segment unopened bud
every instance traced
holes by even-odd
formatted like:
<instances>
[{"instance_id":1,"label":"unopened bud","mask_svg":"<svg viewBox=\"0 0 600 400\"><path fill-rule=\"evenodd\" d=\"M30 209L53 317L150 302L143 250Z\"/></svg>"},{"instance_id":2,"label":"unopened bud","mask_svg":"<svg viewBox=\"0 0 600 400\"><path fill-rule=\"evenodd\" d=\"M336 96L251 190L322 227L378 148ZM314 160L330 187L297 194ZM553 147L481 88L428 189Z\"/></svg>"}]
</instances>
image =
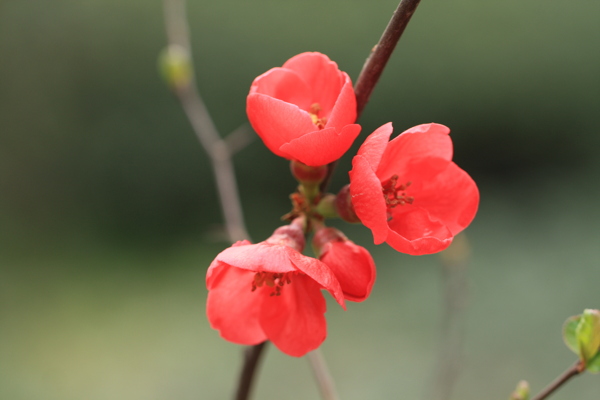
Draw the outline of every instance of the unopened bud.
<instances>
[{"instance_id":1,"label":"unopened bud","mask_svg":"<svg viewBox=\"0 0 600 400\"><path fill-rule=\"evenodd\" d=\"M511 395L512 396L508 399L510 400L529 400L529 396L530 390L529 385L527 381L522 380L518 384L515 390Z\"/></svg>"},{"instance_id":2,"label":"unopened bud","mask_svg":"<svg viewBox=\"0 0 600 400\"><path fill-rule=\"evenodd\" d=\"M189 86L192 79L192 70L190 56L187 50L181 46L177 45L169 45L159 54L159 66L161 74L169 86L174 90L180 90Z\"/></svg>"},{"instance_id":3,"label":"unopened bud","mask_svg":"<svg viewBox=\"0 0 600 400\"><path fill-rule=\"evenodd\" d=\"M345 185L339 192L336 197L335 204L335 208L340 218L347 222L352 223L361 223L360 219L356 215L351 199L350 189L350 185Z\"/></svg>"}]
</instances>

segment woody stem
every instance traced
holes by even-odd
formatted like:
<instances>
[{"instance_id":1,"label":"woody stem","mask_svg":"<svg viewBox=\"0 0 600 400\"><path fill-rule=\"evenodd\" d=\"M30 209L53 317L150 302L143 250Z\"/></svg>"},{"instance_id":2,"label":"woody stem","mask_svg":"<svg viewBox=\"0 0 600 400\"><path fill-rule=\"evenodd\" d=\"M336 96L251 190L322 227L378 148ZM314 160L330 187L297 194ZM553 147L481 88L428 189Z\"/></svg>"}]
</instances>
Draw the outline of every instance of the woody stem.
<instances>
[{"instance_id":1,"label":"woody stem","mask_svg":"<svg viewBox=\"0 0 600 400\"><path fill-rule=\"evenodd\" d=\"M582 365L581 361L578 361L561 375L541 392L530 400L541 400L545 399L553 393L573 377L578 375L586 369Z\"/></svg>"},{"instance_id":2,"label":"woody stem","mask_svg":"<svg viewBox=\"0 0 600 400\"><path fill-rule=\"evenodd\" d=\"M398 6L383 33L378 43L372 50L361 71L354 87L357 104L357 121L369 99L371 94L381 75L395 47L421 0L401 0ZM331 180L332 175L338 161L334 161L328 165L328 173L320 188L322 193L326 192Z\"/></svg>"}]
</instances>

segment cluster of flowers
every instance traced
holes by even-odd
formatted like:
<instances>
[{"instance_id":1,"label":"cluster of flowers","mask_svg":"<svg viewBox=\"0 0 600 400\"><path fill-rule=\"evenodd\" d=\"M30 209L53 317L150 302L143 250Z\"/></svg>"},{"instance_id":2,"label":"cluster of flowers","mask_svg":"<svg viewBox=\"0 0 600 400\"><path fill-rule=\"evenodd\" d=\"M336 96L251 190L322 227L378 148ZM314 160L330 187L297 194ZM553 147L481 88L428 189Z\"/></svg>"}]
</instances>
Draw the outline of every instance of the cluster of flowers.
<instances>
[{"instance_id":1,"label":"cluster of flowers","mask_svg":"<svg viewBox=\"0 0 600 400\"><path fill-rule=\"evenodd\" d=\"M445 249L456 235L474 219L479 201L478 189L469 175L452 162L452 144L447 126L432 123L413 127L390 141L392 123L385 124L368 136L353 159L350 181L337 195L320 193L319 185L327 175L328 165L343 156L360 133L361 127L357 124L356 99L350 77L325 55L318 53L303 53L290 59L280 68L273 68L254 80L247 99L247 113L253 128L272 152L291 161L292 174L299 182L298 192L292 195L293 211L288 214L290 224L279 228L266 240L257 244L241 241L217 255L208 270L206 280L208 290L207 313L211 325L227 340L240 344L253 345L270 339L285 354L300 356L318 347L326 337L325 302L321 289L327 290L344 309L346 300L361 302L369 296L376 277L374 260L366 249L352 242L339 230L324 225L324 218L339 217L349 222L360 222L372 230L375 244L386 242L397 251L413 255L431 254ZM303 255L305 240L311 234L315 258Z\"/></svg>"}]
</instances>

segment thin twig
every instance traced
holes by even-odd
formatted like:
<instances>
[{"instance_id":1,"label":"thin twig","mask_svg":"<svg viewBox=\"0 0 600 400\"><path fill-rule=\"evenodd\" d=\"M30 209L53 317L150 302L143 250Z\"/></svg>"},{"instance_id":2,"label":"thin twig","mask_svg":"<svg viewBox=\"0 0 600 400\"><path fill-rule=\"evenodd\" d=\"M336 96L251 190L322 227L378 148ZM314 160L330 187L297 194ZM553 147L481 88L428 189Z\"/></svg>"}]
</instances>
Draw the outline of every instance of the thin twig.
<instances>
[{"instance_id":1,"label":"thin twig","mask_svg":"<svg viewBox=\"0 0 600 400\"><path fill-rule=\"evenodd\" d=\"M454 240L450 247L440 254L441 268L444 294L443 299L443 307L440 337L439 355L436 362L436 373L433 388L433 400L448 400L452 398L452 393L459 376L461 368L462 352L465 333L465 313L468 297L468 290L467 273L470 256L470 249L465 233L460 233Z\"/></svg>"},{"instance_id":2,"label":"thin twig","mask_svg":"<svg viewBox=\"0 0 600 400\"><path fill-rule=\"evenodd\" d=\"M321 394L322 400L340 400L336 390L335 385L324 358L320 349L317 349L308 353L307 356L315 377L318 383Z\"/></svg>"},{"instance_id":3,"label":"thin twig","mask_svg":"<svg viewBox=\"0 0 600 400\"><path fill-rule=\"evenodd\" d=\"M584 371L585 369L581 361L578 361L561 375L540 393L530 400L541 400L545 399L568 381L573 377L578 375Z\"/></svg>"},{"instance_id":4,"label":"thin twig","mask_svg":"<svg viewBox=\"0 0 600 400\"><path fill-rule=\"evenodd\" d=\"M189 57L191 77L188 84L182 87L176 87L175 92L186 114L199 141L209 156L212 164L227 232L231 242L250 238L244 223L243 214L232 159L233 152L239 149L233 149L219 134L201 97L197 90L191 57L191 52L185 0L164 0L165 23L169 46L180 46ZM247 400L257 371L257 366L266 342L246 348L243 367L240 375L235 400Z\"/></svg>"},{"instance_id":5,"label":"thin twig","mask_svg":"<svg viewBox=\"0 0 600 400\"><path fill-rule=\"evenodd\" d=\"M196 88L195 80L192 66L189 84L176 88L175 92L187 116L198 139L210 158L215 176L222 210L228 235L232 242L249 238L244 222L242 209L236 181L235 173L231 157L231 152L225 141L221 138L199 93ZM170 46L180 46L187 54L191 54L189 35L185 6L185 0L164 0L164 8L166 31Z\"/></svg>"},{"instance_id":6,"label":"thin twig","mask_svg":"<svg viewBox=\"0 0 600 400\"><path fill-rule=\"evenodd\" d=\"M383 33L378 43L372 50L364 65L354 86L357 104L357 121L368 101L372 92L380 77L395 47L421 0L402 0L399 4ZM330 183L334 170L337 165L338 161L335 161L329 164L328 173L320 188L322 194L326 191Z\"/></svg>"},{"instance_id":7,"label":"thin twig","mask_svg":"<svg viewBox=\"0 0 600 400\"><path fill-rule=\"evenodd\" d=\"M244 361L242 371L240 377L235 400L244 400L248 399L256 373L258 364L265 348L268 342L264 342L257 345L247 347L244 352Z\"/></svg>"}]
</instances>

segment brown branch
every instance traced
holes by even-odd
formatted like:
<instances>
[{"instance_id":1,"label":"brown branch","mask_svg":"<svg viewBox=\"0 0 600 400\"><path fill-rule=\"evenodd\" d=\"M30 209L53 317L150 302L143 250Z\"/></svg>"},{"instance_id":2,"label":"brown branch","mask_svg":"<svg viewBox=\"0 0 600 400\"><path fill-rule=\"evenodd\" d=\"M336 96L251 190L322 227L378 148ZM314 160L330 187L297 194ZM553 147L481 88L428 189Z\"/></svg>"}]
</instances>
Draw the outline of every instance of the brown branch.
<instances>
[{"instance_id":1,"label":"brown branch","mask_svg":"<svg viewBox=\"0 0 600 400\"><path fill-rule=\"evenodd\" d=\"M530 400L541 400L545 399L558 389L573 377L578 375L583 372L585 368L581 361L578 361L561 375L540 393Z\"/></svg>"},{"instance_id":2,"label":"brown branch","mask_svg":"<svg viewBox=\"0 0 600 400\"><path fill-rule=\"evenodd\" d=\"M189 35L185 6L185 0L164 0L165 23L169 46L177 46L190 56L190 81L185 85L176 87L174 91L182 106L199 141L209 156L212 164L227 232L231 242L249 238L244 222L243 215L232 159L232 153L227 144L220 136L196 87L191 58Z\"/></svg>"},{"instance_id":3,"label":"brown branch","mask_svg":"<svg viewBox=\"0 0 600 400\"><path fill-rule=\"evenodd\" d=\"M367 103L373 90L379 79L395 47L421 0L402 0L393 15L377 45L373 49L370 55L366 61L355 85L355 90L357 101L357 118L361 115L363 110Z\"/></svg>"},{"instance_id":4,"label":"brown branch","mask_svg":"<svg viewBox=\"0 0 600 400\"><path fill-rule=\"evenodd\" d=\"M252 388L252 384L257 371L257 367L264 349L268 342L264 342L257 345L247 347L244 352L244 361L242 370L240 376L235 400L244 400L248 399Z\"/></svg>"},{"instance_id":5,"label":"brown branch","mask_svg":"<svg viewBox=\"0 0 600 400\"><path fill-rule=\"evenodd\" d=\"M244 223L243 214L231 155L240 147L235 148L220 136L204 103L202 98L197 90L191 57L189 31L185 9L186 5L185 0L164 0L165 23L169 46L177 46L182 49L189 58L191 75L188 83L183 86L178 86L174 90L189 120L194 132L202 146L210 157L215 177L222 210L228 235L231 242L250 238ZM248 400L259 361L267 342L247 347L244 353L244 362L239 379L235 400ZM239 139L241 134L237 132L237 136L229 137L229 143L233 139Z\"/></svg>"},{"instance_id":6,"label":"brown branch","mask_svg":"<svg viewBox=\"0 0 600 400\"><path fill-rule=\"evenodd\" d=\"M364 65L354 86L357 104L357 121L368 101L372 92L380 77L395 47L421 0L401 0L398 6L383 33L378 43L372 50ZM338 161L335 161L329 164L328 174L320 187L321 192L325 192L330 184L331 178Z\"/></svg>"}]
</instances>

